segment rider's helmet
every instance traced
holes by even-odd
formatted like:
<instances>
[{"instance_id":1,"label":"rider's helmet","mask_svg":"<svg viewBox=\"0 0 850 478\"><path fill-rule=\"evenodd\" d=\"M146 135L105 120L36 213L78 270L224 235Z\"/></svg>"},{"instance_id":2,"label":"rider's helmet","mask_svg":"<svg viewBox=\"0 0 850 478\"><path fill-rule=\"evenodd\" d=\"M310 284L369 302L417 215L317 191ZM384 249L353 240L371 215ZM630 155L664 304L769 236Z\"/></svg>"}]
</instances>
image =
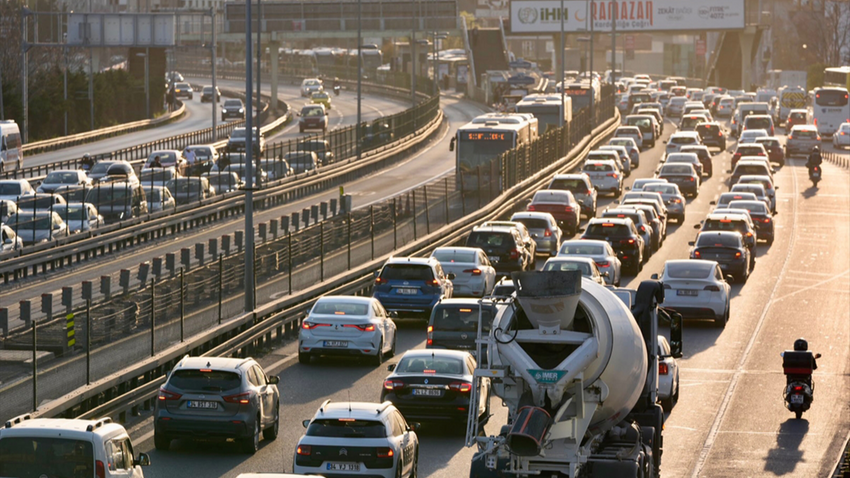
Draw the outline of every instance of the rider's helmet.
<instances>
[{"instance_id":1,"label":"rider's helmet","mask_svg":"<svg viewBox=\"0 0 850 478\"><path fill-rule=\"evenodd\" d=\"M87 161L91 159L91 155L89 153L85 153L82 159Z\"/></svg>"},{"instance_id":2,"label":"rider's helmet","mask_svg":"<svg viewBox=\"0 0 850 478\"><path fill-rule=\"evenodd\" d=\"M818 145L817 145L812 148L812 153L816 153L820 152L820 149Z\"/></svg>"},{"instance_id":3,"label":"rider's helmet","mask_svg":"<svg viewBox=\"0 0 850 478\"><path fill-rule=\"evenodd\" d=\"M803 338L798 338L794 343L794 350L797 351L806 351L808 350L808 346L807 341Z\"/></svg>"}]
</instances>

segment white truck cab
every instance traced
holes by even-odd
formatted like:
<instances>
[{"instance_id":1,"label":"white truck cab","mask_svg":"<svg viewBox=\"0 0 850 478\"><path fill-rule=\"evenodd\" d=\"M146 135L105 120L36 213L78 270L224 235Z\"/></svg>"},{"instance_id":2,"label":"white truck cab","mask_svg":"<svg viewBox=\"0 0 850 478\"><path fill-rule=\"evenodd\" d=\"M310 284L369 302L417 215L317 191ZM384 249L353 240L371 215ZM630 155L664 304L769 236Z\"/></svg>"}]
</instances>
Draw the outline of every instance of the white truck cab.
<instances>
[{"instance_id":1,"label":"white truck cab","mask_svg":"<svg viewBox=\"0 0 850 478\"><path fill-rule=\"evenodd\" d=\"M142 452L135 458L130 438L124 427L107 418L95 420L40 418L35 420L29 415L22 415L6 422L4 427L0 429L0 476L40 476L55 477L64 476L102 478L143 478L142 466L149 466L150 458Z\"/></svg>"}]
</instances>

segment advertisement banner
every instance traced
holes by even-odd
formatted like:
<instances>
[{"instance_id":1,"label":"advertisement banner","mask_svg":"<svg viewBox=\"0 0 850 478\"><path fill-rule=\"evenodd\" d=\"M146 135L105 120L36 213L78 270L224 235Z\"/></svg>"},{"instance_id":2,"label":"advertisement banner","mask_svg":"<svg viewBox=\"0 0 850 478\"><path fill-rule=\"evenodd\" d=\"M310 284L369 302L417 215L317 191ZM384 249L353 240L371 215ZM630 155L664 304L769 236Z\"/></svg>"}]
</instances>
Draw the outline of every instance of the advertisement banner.
<instances>
[{"instance_id":1,"label":"advertisement banner","mask_svg":"<svg viewBox=\"0 0 850 478\"><path fill-rule=\"evenodd\" d=\"M593 11L593 31L611 31L616 17L616 30L631 32L726 30L744 29L745 12L744 0L690 0L686 2L679 0L598 0L591 3L584 0L564 0L564 32L587 31L591 29L588 7ZM512 0L510 5L511 33L555 33L561 31L561 0Z\"/></svg>"}]
</instances>

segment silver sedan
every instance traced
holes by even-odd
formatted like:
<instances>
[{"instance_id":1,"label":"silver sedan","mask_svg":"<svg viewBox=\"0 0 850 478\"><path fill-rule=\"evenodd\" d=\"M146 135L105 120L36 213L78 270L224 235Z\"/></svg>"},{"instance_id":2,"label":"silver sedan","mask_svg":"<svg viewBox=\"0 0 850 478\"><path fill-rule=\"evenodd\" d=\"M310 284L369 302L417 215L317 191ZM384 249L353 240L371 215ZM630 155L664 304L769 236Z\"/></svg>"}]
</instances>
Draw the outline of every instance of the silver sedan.
<instances>
[{"instance_id":1,"label":"silver sedan","mask_svg":"<svg viewBox=\"0 0 850 478\"><path fill-rule=\"evenodd\" d=\"M431 256L438 260L445 274L454 274L453 285L453 296L457 297L464 296L482 297L490 294L496 282L496 271L491 265L485 252L481 248L463 247L441 247L434 250Z\"/></svg>"},{"instance_id":2,"label":"silver sedan","mask_svg":"<svg viewBox=\"0 0 850 478\"><path fill-rule=\"evenodd\" d=\"M606 284L610 285L619 286L621 277L621 262L611 246L608 242L600 240L573 240L565 241L561 246L558 253L558 257L569 256L574 256L587 257L593 259L602 274L608 272L605 278Z\"/></svg>"},{"instance_id":3,"label":"silver sedan","mask_svg":"<svg viewBox=\"0 0 850 478\"><path fill-rule=\"evenodd\" d=\"M642 191L646 192L656 192L660 194L667 208L669 220L675 218L678 224L683 224L685 217L685 200L684 196L679 190L678 185L671 183L653 183L645 185Z\"/></svg>"}]
</instances>

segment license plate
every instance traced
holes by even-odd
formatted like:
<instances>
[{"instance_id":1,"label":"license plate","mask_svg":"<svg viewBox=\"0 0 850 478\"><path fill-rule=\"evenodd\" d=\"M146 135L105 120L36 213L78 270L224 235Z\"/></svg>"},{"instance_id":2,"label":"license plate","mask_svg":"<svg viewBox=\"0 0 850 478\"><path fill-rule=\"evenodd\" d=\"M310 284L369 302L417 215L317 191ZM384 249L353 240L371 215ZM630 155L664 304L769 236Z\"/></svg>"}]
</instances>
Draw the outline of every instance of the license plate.
<instances>
[{"instance_id":1,"label":"license plate","mask_svg":"<svg viewBox=\"0 0 850 478\"><path fill-rule=\"evenodd\" d=\"M413 288L396 288L396 293L402 295L416 295L417 293L417 289Z\"/></svg>"},{"instance_id":2,"label":"license plate","mask_svg":"<svg viewBox=\"0 0 850 478\"><path fill-rule=\"evenodd\" d=\"M188 401L187 404L187 408L206 409L217 409L217 403L210 401Z\"/></svg>"},{"instance_id":3,"label":"license plate","mask_svg":"<svg viewBox=\"0 0 850 478\"><path fill-rule=\"evenodd\" d=\"M323 346L326 347L347 347L348 345L348 341L339 341L329 340L323 342Z\"/></svg>"},{"instance_id":4,"label":"license plate","mask_svg":"<svg viewBox=\"0 0 850 478\"><path fill-rule=\"evenodd\" d=\"M328 471L341 471L360 472L360 463L327 463L326 467Z\"/></svg>"},{"instance_id":5,"label":"license plate","mask_svg":"<svg viewBox=\"0 0 850 478\"><path fill-rule=\"evenodd\" d=\"M698 291L696 290L687 290L685 290L681 289L677 290L677 295L682 296L698 296Z\"/></svg>"},{"instance_id":6,"label":"license plate","mask_svg":"<svg viewBox=\"0 0 850 478\"><path fill-rule=\"evenodd\" d=\"M726 269L728 268L728 264L722 264L721 262L720 267L721 265L721 269Z\"/></svg>"},{"instance_id":7,"label":"license plate","mask_svg":"<svg viewBox=\"0 0 850 478\"><path fill-rule=\"evenodd\" d=\"M438 397L442 394L440 390L428 389L413 389L411 394L418 396Z\"/></svg>"},{"instance_id":8,"label":"license plate","mask_svg":"<svg viewBox=\"0 0 850 478\"><path fill-rule=\"evenodd\" d=\"M790 399L790 403L795 404L803 404L804 402L804 397L803 395L795 394L796 395L791 395Z\"/></svg>"},{"instance_id":9,"label":"license plate","mask_svg":"<svg viewBox=\"0 0 850 478\"><path fill-rule=\"evenodd\" d=\"M489 261L492 263L498 263L500 259L498 256L488 256Z\"/></svg>"}]
</instances>

